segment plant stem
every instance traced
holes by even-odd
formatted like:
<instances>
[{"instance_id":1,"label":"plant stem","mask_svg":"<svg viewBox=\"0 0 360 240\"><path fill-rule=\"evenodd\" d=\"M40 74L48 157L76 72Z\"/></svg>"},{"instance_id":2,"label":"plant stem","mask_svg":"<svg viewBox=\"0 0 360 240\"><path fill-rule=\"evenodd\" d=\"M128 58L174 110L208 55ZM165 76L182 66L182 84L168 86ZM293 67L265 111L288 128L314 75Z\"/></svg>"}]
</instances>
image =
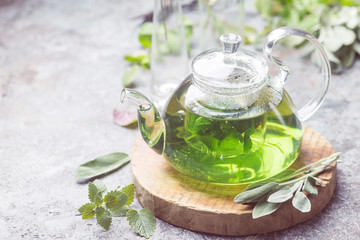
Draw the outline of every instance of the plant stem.
<instances>
[{"instance_id":1,"label":"plant stem","mask_svg":"<svg viewBox=\"0 0 360 240\"><path fill-rule=\"evenodd\" d=\"M325 170L325 168L331 164L339 158L340 154L341 153L336 153L326 158L322 159L317 162L313 163L303 167L298 170L293 174L286 178L291 179L297 176L304 174L303 172L298 172L304 170L309 167L314 165L328 161L329 161L329 163L325 165L323 165L313 169L313 171L304 175L299 178L294 179L289 181L283 182L282 182L278 185L281 186L290 185L304 179L309 176L315 176Z\"/></svg>"}]
</instances>

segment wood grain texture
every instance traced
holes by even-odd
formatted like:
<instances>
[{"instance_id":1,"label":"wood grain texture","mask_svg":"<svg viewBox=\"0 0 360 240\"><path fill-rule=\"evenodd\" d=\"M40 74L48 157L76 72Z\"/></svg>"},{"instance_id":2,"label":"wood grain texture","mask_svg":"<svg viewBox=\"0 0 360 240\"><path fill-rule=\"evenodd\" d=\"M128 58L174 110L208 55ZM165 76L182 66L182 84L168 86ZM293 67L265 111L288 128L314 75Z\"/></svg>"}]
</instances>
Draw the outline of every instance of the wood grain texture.
<instances>
[{"instance_id":1,"label":"wood grain texture","mask_svg":"<svg viewBox=\"0 0 360 240\"><path fill-rule=\"evenodd\" d=\"M195 180L185 176L173 169L162 156L157 154L150 149L140 137L134 143L131 154L132 158L131 163L137 197L143 207L151 209L157 217L171 224L191 230L222 235L247 235L271 232L286 228L305 221L311 218L322 210L332 197L336 184L336 163L334 163L326 170L318 176L323 182L318 195L309 197L312 205L311 211L307 213L302 213L294 208L289 200L285 203L273 214L256 219L252 219L252 212L253 204L235 204L233 198L244 189L246 185L217 185ZM297 168L331 155L334 151L329 142L317 132L309 128L304 127L303 143L299 157L290 168Z\"/></svg>"}]
</instances>

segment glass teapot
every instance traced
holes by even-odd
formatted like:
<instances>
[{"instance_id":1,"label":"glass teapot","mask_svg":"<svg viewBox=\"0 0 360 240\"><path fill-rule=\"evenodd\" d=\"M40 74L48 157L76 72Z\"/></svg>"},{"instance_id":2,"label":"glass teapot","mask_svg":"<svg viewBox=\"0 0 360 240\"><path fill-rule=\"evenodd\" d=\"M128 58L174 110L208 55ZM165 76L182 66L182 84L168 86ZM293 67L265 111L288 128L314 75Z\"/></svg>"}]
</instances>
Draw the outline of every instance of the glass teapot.
<instances>
[{"instance_id":1,"label":"glass teapot","mask_svg":"<svg viewBox=\"0 0 360 240\"><path fill-rule=\"evenodd\" d=\"M163 116L159 113L153 103L141 93L130 89L124 89L121 94L121 101L133 103L138 108L138 122L142 137L149 146L158 153L162 154L175 169L184 174L196 179L219 184L238 184L254 182L271 177L281 172L293 163L299 154L302 138L302 128L301 121L308 119L319 107L323 100L328 88L330 80L330 66L325 52L314 36L302 30L289 27L281 27L271 32L266 38L263 50L264 54L272 61L280 66L280 74L272 77L268 72L268 65L264 58L256 53L238 48L242 38L234 34L224 34L220 38L224 49L213 49L204 52L195 57L192 63L192 72L173 93L165 106ZM289 70L280 59L273 56L271 52L277 40L290 35L295 35L303 37L313 43L319 54L322 66L321 84L317 92L309 102L300 109L296 109L290 97L283 87L289 74Z\"/></svg>"}]
</instances>

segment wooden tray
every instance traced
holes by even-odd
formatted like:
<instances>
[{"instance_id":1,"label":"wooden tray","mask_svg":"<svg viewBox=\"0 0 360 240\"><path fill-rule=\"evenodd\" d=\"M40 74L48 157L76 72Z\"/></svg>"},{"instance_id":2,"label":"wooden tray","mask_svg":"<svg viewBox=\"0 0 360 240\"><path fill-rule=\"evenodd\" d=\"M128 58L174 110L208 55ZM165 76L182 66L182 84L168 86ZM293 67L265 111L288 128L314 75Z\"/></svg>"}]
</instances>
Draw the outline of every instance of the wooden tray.
<instances>
[{"instance_id":1,"label":"wooden tray","mask_svg":"<svg viewBox=\"0 0 360 240\"><path fill-rule=\"evenodd\" d=\"M332 197L336 183L336 163L332 164L329 168L318 176L323 180L322 187L318 187L319 195L309 197L312 207L310 212L303 213L293 208L290 201L285 203L273 214L256 219L252 219L252 209L254 205L234 203L233 199L239 193L243 191L246 185L229 186L217 185L195 180L185 176L173 169L162 156L157 154L149 148L140 137L135 142L131 154L131 163L137 197L143 207L151 209L157 217L171 224L191 230L222 235L247 235L271 232L286 228L305 221L311 218L322 210ZM329 142L314 130L305 127L302 146L299 158L293 163L292 168L297 168L331 155L334 151Z\"/></svg>"}]
</instances>

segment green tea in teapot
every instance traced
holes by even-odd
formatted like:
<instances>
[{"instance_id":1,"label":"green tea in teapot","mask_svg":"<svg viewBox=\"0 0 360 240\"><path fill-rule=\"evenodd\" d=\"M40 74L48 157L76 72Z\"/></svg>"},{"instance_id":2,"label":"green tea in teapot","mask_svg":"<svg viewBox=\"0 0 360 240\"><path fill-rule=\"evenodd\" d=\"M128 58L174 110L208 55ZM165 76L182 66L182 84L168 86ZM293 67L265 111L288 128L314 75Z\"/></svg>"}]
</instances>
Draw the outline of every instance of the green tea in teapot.
<instances>
[{"instance_id":1,"label":"green tea in teapot","mask_svg":"<svg viewBox=\"0 0 360 240\"><path fill-rule=\"evenodd\" d=\"M290 165L298 155L302 137L301 123L290 109L288 103L292 99L285 93L283 99L276 108L261 115L250 118L224 119L217 119L199 115L184 107L181 99L174 95L167 108L164 118L166 129L166 138L164 150L164 155L175 169L189 176L205 181L226 184L233 184L257 181L276 174Z\"/></svg>"}]
</instances>

